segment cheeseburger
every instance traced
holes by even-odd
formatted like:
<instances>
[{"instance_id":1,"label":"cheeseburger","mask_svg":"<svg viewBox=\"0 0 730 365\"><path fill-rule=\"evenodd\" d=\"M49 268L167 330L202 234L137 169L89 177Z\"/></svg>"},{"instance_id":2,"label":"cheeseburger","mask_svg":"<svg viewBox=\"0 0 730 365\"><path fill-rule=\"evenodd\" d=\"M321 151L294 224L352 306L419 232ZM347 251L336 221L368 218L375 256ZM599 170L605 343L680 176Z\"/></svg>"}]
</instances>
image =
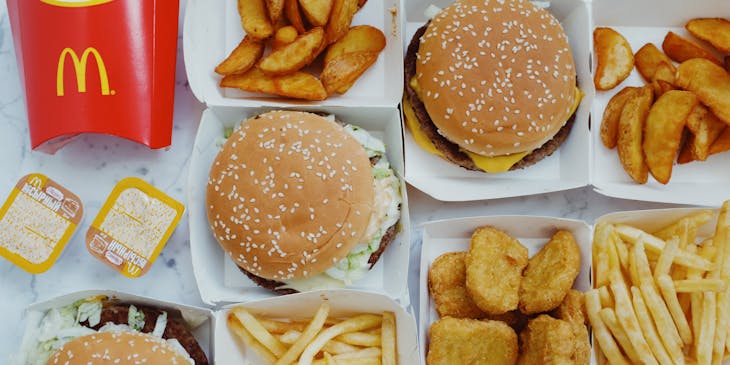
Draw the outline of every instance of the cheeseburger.
<instances>
[{"instance_id":1,"label":"cheeseburger","mask_svg":"<svg viewBox=\"0 0 730 365\"><path fill-rule=\"evenodd\" d=\"M494 173L524 168L553 153L567 137L573 125L575 112L583 94L576 86L576 70L567 38L559 22L547 11L526 0L458 0L439 12L415 33L405 56L405 87L403 107L407 125L418 145L429 152L467 169Z\"/></svg>"},{"instance_id":2,"label":"cheeseburger","mask_svg":"<svg viewBox=\"0 0 730 365\"><path fill-rule=\"evenodd\" d=\"M37 327L27 334L20 352L13 363L27 365L72 364L117 364L121 365L142 364L188 364L205 365L209 363L205 353L187 326L180 312L176 310L167 310L112 301L103 296L98 296L80 300L70 305L49 309L42 317Z\"/></svg>"},{"instance_id":3,"label":"cheeseburger","mask_svg":"<svg viewBox=\"0 0 730 365\"><path fill-rule=\"evenodd\" d=\"M305 112L287 111L274 111L259 115L244 122L228 136L211 168L206 193L208 219L214 236L219 244L245 275L258 285L284 294L323 288L343 287L363 277L374 264L395 236L400 214L400 182L389 165L383 142L358 127L337 122L333 118Z\"/></svg>"}]
</instances>

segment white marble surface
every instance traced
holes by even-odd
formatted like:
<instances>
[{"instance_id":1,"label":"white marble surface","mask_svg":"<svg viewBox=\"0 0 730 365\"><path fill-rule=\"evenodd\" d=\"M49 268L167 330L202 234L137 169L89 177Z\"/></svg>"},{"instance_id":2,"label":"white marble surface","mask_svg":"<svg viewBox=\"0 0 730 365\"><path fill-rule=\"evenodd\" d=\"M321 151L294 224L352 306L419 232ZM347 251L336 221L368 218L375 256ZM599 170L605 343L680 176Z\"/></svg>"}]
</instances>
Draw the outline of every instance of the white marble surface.
<instances>
[{"instance_id":1,"label":"white marble surface","mask_svg":"<svg viewBox=\"0 0 730 365\"><path fill-rule=\"evenodd\" d=\"M194 98L188 88L180 50L178 54L173 143L169 150L152 151L128 141L106 136L83 136L53 156L30 151L26 116L5 5L4 0L0 5L0 198L4 199L19 178L30 171L44 173L78 194L85 204L87 215L77 233L53 268L40 276L29 274L0 258L0 361L4 363L11 352L19 345L24 325L23 311L28 304L73 291L88 289L114 289L194 305L202 305L192 273L186 216L150 271L140 279L126 279L92 257L86 250L83 240L84 232L115 183L126 176L137 176L148 181L178 200L184 201L188 161L203 106ZM466 203L445 203L436 201L416 190L409 189L413 237L410 284L412 302L417 305L420 232L418 225L428 220L477 215L516 214L542 215L583 219L590 222L604 213L621 210L659 208L667 205L612 199L598 195L589 188L528 197Z\"/></svg>"}]
</instances>

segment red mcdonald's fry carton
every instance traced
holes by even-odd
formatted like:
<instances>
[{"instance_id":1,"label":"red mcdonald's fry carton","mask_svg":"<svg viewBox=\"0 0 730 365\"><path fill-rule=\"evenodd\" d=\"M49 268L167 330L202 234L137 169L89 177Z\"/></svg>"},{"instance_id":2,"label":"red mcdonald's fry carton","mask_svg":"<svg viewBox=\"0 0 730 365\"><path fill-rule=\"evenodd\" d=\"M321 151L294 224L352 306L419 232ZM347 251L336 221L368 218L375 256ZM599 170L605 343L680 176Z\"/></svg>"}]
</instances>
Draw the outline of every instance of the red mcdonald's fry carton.
<instances>
[{"instance_id":1,"label":"red mcdonald's fry carton","mask_svg":"<svg viewBox=\"0 0 730 365\"><path fill-rule=\"evenodd\" d=\"M166 147L171 144L179 0L7 0L21 80L25 88L32 148L52 154L78 134L85 133L111 134L144 144L154 149Z\"/></svg>"}]
</instances>

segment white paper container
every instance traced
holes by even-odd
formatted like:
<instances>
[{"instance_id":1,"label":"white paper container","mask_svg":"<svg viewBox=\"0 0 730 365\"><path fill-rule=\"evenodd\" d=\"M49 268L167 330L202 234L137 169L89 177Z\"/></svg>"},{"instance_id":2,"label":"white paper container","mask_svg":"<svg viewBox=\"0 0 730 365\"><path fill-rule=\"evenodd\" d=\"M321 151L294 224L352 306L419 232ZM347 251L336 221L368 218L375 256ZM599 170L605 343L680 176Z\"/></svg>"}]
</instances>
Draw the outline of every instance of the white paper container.
<instances>
[{"instance_id":1,"label":"white paper container","mask_svg":"<svg viewBox=\"0 0 730 365\"><path fill-rule=\"evenodd\" d=\"M402 307L398 303L383 295L342 289L331 291L319 291L282 296L248 303L243 305L254 314L275 318L303 319L313 317L323 298L328 300L331 307L330 315L336 317L349 316L358 313L370 313L379 314L385 311L393 311L396 317L398 364L418 364L418 350L415 318ZM225 307L216 313L216 322L215 343L216 351L215 364L245 364L258 365L265 364L254 352L243 346L233 333L229 330L226 322L227 316L233 306Z\"/></svg>"},{"instance_id":2,"label":"white paper container","mask_svg":"<svg viewBox=\"0 0 730 365\"><path fill-rule=\"evenodd\" d=\"M591 27L589 2L580 0L553 0L548 10L561 22L568 36L575 61L580 88L585 95L577 111L575 123L569 137L553 155L526 169L497 174L491 174L469 171L426 152L417 146L410 132L404 126L404 140L406 159L406 179L410 184L438 200L447 201L465 201L520 196L557 191L586 186L589 182L589 166L590 136L588 115L594 92L590 70L590 49ZM433 4L442 8L453 2L446 0L415 0L406 2L406 29L403 41L406 48L416 30L427 21L423 13L427 6Z\"/></svg>"},{"instance_id":3,"label":"white paper container","mask_svg":"<svg viewBox=\"0 0 730 365\"><path fill-rule=\"evenodd\" d=\"M88 290L68 294L32 304L27 307L25 314L26 325L20 350L32 345L33 334L45 314L48 310L72 304L79 300L100 295L104 295L111 299L127 304L134 304L154 307L165 310L179 310L194 336L212 364L214 344L215 320L213 312L207 309L163 301L113 290ZM25 359L21 357L11 359L11 364L25 364Z\"/></svg>"},{"instance_id":4,"label":"white paper container","mask_svg":"<svg viewBox=\"0 0 730 365\"><path fill-rule=\"evenodd\" d=\"M349 91L343 95L334 95L323 101L308 102L257 93L244 92L233 89L218 87L221 77L215 73L214 69L238 44L245 34L241 26L236 0L188 0L183 33L184 60L191 89L197 98L208 105L225 106L246 106L250 107L265 106L317 105L332 106L395 106L399 102L402 92L403 58L400 14L401 5L399 0L369 1L354 17L352 25L368 24L378 28L385 34L387 45L374 65L363 74ZM390 8L396 9L395 15L391 14Z\"/></svg>"},{"instance_id":5,"label":"white paper container","mask_svg":"<svg viewBox=\"0 0 730 365\"><path fill-rule=\"evenodd\" d=\"M210 108L204 111L192 153L188 181L188 210L190 226L190 242L194 272L203 302L214 305L229 302L243 302L275 296L272 292L257 286L236 268L231 259L226 256L212 235L207 218L205 203L207 179L212 162L219 150L216 141L223 136L224 128L233 126L240 121L275 108L230 108ZM401 208L400 232L390 244L373 269L362 279L349 288L383 293L397 300L406 307L409 303L407 281L410 245L410 226L405 181L401 186L403 200ZM335 114L339 120L362 127L385 141L389 161L398 176L403 176L403 159L401 127L398 110L394 107L367 107L355 108L337 107L321 108L307 107L298 110L318 111Z\"/></svg>"},{"instance_id":6,"label":"white paper container","mask_svg":"<svg viewBox=\"0 0 730 365\"><path fill-rule=\"evenodd\" d=\"M574 284L574 288L581 291L589 290L591 286L590 282L591 242L592 236L590 227L582 221L548 217L526 216L486 216L435 221L424 224L420 270L419 315L418 319L421 356L422 363L425 363L428 343L428 330L433 322L439 319L432 299L429 294L428 287L428 270L435 259L446 252L467 251L472 233L479 227L486 226L492 226L504 231L509 235L517 239L528 248L530 257L536 253L558 230L567 230L573 234L580 248L581 254L581 271Z\"/></svg>"},{"instance_id":7,"label":"white paper container","mask_svg":"<svg viewBox=\"0 0 730 365\"><path fill-rule=\"evenodd\" d=\"M591 119L594 124L591 137L593 148L591 181L598 193L613 197L672 203L715 206L723 199L728 197L727 187L730 183L730 154L720 154L712 156L705 162L694 162L683 165L674 165L671 180L667 185L660 184L650 176L647 184L641 185L634 182L622 168L616 150L609 150L600 142L600 124L605 106L613 95L626 86L642 86L647 84L635 68L629 77L611 91L597 91L591 111ZM684 28L687 21L697 17L721 17L730 18L730 8L726 0L706 0L689 2L681 0L634 1L628 0L594 0L593 9L594 27L611 27L623 35L629 42L634 53L646 43L654 43L661 51L661 44L668 31L672 31L697 43L702 43L690 35Z\"/></svg>"}]
</instances>

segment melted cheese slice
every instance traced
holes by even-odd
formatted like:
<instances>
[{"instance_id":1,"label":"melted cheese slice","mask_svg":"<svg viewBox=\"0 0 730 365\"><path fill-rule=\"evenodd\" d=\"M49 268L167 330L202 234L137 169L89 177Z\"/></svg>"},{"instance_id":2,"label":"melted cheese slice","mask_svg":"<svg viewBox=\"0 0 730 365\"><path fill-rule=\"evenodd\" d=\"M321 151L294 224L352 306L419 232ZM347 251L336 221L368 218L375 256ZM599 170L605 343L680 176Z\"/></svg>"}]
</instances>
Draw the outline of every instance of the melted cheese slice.
<instances>
[{"instance_id":1,"label":"melted cheese slice","mask_svg":"<svg viewBox=\"0 0 730 365\"><path fill-rule=\"evenodd\" d=\"M478 167L484 171L490 173L496 173L508 171L512 166L518 162L532 151L528 151L507 155L491 157L485 156L462 150L474 163ZM416 143L423 149L432 154L443 157L443 154L437 149L433 143L420 128L415 112L409 101L404 97L402 101L402 105L406 123L413 136ZM576 86L575 91L577 96L572 107L569 116L573 114L579 105L584 94ZM412 88L420 98L421 94L420 86L415 76L409 82Z\"/></svg>"}]
</instances>

